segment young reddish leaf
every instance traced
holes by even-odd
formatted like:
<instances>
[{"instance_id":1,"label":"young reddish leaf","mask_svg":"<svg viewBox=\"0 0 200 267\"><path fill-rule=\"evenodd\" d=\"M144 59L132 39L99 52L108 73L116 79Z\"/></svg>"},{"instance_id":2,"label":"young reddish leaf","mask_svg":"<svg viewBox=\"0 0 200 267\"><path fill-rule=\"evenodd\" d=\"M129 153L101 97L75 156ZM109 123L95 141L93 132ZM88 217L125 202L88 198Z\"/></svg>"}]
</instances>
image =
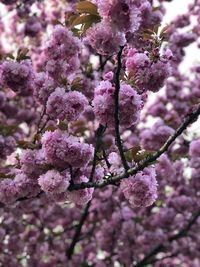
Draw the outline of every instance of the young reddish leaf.
<instances>
[{"instance_id":1,"label":"young reddish leaf","mask_svg":"<svg viewBox=\"0 0 200 267\"><path fill-rule=\"evenodd\" d=\"M74 15L76 14L72 14L68 16L65 18L65 26L69 26L73 25L73 22L78 18L79 18L80 15L78 14Z\"/></svg>"},{"instance_id":2,"label":"young reddish leaf","mask_svg":"<svg viewBox=\"0 0 200 267\"><path fill-rule=\"evenodd\" d=\"M31 58L27 55L29 51L29 49L27 48L20 48L18 51L16 59L17 61L21 61L26 59L30 59Z\"/></svg>"},{"instance_id":3,"label":"young reddish leaf","mask_svg":"<svg viewBox=\"0 0 200 267\"><path fill-rule=\"evenodd\" d=\"M96 5L95 5L92 3L88 1L82 1L78 3L77 2L76 8L79 13L87 13L95 15L98 15L98 13Z\"/></svg>"},{"instance_id":4,"label":"young reddish leaf","mask_svg":"<svg viewBox=\"0 0 200 267\"><path fill-rule=\"evenodd\" d=\"M71 90L78 90L83 89L82 78L80 77L76 77L72 82L71 86Z\"/></svg>"},{"instance_id":5,"label":"young reddish leaf","mask_svg":"<svg viewBox=\"0 0 200 267\"><path fill-rule=\"evenodd\" d=\"M90 24L94 23L100 19L99 17L95 15L90 14L88 15L82 15L78 17L75 18L72 23L71 26L74 26L82 24L90 23Z\"/></svg>"}]
</instances>

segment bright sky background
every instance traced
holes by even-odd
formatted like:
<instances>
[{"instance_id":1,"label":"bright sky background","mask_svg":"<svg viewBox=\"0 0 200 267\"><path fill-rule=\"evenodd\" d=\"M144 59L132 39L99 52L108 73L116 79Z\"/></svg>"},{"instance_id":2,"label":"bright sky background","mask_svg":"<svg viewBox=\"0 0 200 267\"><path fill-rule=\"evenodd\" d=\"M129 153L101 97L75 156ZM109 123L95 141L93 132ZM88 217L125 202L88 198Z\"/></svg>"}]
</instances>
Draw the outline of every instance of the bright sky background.
<instances>
[{"instance_id":1,"label":"bright sky background","mask_svg":"<svg viewBox=\"0 0 200 267\"><path fill-rule=\"evenodd\" d=\"M187 12L187 6L192 3L193 3L193 0L174 0L170 3L166 3L165 5L167 9L166 15L163 23L165 24L169 24L177 15L183 14ZM187 71L189 66L190 66L195 62L196 62L198 59L200 63L200 49L197 49L197 47L193 45L187 49L187 52L188 54L184 61L182 68L183 71Z\"/></svg>"},{"instance_id":2,"label":"bright sky background","mask_svg":"<svg viewBox=\"0 0 200 267\"><path fill-rule=\"evenodd\" d=\"M171 23L169 22L173 20L173 18L177 16L177 14L183 14L187 12L187 6L192 3L193 3L193 0L174 0L170 3L166 3L165 5L167 9L166 15L164 21L164 23ZM193 65L195 61L196 62L200 62L200 49L199 49L194 45L192 45L187 48L187 55L181 68L182 72L188 72L189 67ZM198 121L191 126L191 132L195 132L199 137L200 135L200 119L198 119Z\"/></svg>"},{"instance_id":3,"label":"bright sky background","mask_svg":"<svg viewBox=\"0 0 200 267\"><path fill-rule=\"evenodd\" d=\"M167 22L169 22L178 14L182 14L186 12L187 10L187 6L191 3L193 3L193 0L174 0L170 3L166 3L165 6L168 7L167 17L166 15L165 20Z\"/></svg>"}]
</instances>

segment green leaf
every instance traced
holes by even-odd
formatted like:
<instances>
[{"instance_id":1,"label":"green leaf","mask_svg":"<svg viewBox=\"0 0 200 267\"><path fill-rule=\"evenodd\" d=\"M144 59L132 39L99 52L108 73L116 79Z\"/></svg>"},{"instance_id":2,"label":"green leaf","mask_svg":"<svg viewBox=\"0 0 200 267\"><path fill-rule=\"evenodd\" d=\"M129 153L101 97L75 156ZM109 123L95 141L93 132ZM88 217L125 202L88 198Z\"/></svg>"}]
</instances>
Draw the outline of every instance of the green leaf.
<instances>
[{"instance_id":1,"label":"green leaf","mask_svg":"<svg viewBox=\"0 0 200 267\"><path fill-rule=\"evenodd\" d=\"M166 40L167 39L168 31L170 25L165 25L167 26L163 27L160 33L160 38L163 38L161 39Z\"/></svg>"},{"instance_id":2,"label":"green leaf","mask_svg":"<svg viewBox=\"0 0 200 267\"><path fill-rule=\"evenodd\" d=\"M131 162L133 160L136 162L141 162L139 161L143 160L149 156L151 156L154 152L155 151L141 150L140 146L135 146L137 147L134 147L125 152L125 156L127 160L127 161ZM155 161L152 163L156 163L158 161Z\"/></svg>"},{"instance_id":3,"label":"green leaf","mask_svg":"<svg viewBox=\"0 0 200 267\"><path fill-rule=\"evenodd\" d=\"M73 14L68 14L65 18L65 26L67 26L67 27L73 24L73 20L74 22L80 15L81 14L77 14L71 13Z\"/></svg>"},{"instance_id":4,"label":"green leaf","mask_svg":"<svg viewBox=\"0 0 200 267\"><path fill-rule=\"evenodd\" d=\"M134 159L136 163L137 162L138 162L144 159L152 154L152 152L146 151L139 151L136 155Z\"/></svg>"},{"instance_id":5,"label":"green leaf","mask_svg":"<svg viewBox=\"0 0 200 267\"><path fill-rule=\"evenodd\" d=\"M36 133L34 136L34 140L37 141L39 141L41 137L40 134Z\"/></svg>"},{"instance_id":6,"label":"green leaf","mask_svg":"<svg viewBox=\"0 0 200 267\"><path fill-rule=\"evenodd\" d=\"M135 160L136 155L140 149L140 146L135 146L137 147L132 147L132 148L128 150L124 153L127 161L130 162L133 160Z\"/></svg>"},{"instance_id":7,"label":"green leaf","mask_svg":"<svg viewBox=\"0 0 200 267\"><path fill-rule=\"evenodd\" d=\"M18 127L17 125L6 125L0 124L0 134L4 136L8 136L12 135L17 131Z\"/></svg>"},{"instance_id":8,"label":"green leaf","mask_svg":"<svg viewBox=\"0 0 200 267\"><path fill-rule=\"evenodd\" d=\"M72 28L71 31L73 32L74 36L79 37L81 36L80 30L75 28Z\"/></svg>"},{"instance_id":9,"label":"green leaf","mask_svg":"<svg viewBox=\"0 0 200 267\"><path fill-rule=\"evenodd\" d=\"M81 29L83 34L91 27L93 23L92 22L88 22L84 24L83 25Z\"/></svg>"},{"instance_id":10,"label":"green leaf","mask_svg":"<svg viewBox=\"0 0 200 267\"><path fill-rule=\"evenodd\" d=\"M60 121L58 125L58 128L62 130L68 130L68 123L64 121Z\"/></svg>"},{"instance_id":11,"label":"green leaf","mask_svg":"<svg viewBox=\"0 0 200 267\"><path fill-rule=\"evenodd\" d=\"M34 144L30 142L23 140L19 140L17 143L19 148L26 149L38 149L39 148L38 144Z\"/></svg>"},{"instance_id":12,"label":"green leaf","mask_svg":"<svg viewBox=\"0 0 200 267\"><path fill-rule=\"evenodd\" d=\"M155 204L157 207L161 207L163 205L163 201L161 200L157 200Z\"/></svg>"}]
</instances>

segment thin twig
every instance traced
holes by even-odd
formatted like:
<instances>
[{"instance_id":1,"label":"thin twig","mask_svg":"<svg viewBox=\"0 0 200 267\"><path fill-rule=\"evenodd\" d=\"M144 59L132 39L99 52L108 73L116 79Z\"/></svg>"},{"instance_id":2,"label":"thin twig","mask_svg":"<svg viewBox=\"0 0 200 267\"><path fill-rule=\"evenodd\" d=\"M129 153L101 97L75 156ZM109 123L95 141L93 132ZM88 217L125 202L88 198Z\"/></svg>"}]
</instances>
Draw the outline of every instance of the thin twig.
<instances>
[{"instance_id":1,"label":"thin twig","mask_svg":"<svg viewBox=\"0 0 200 267\"><path fill-rule=\"evenodd\" d=\"M40 197L40 196L44 194L43 190L42 192L41 190L36 196L28 197L25 196L25 197L18 198L16 201L17 202L26 201L27 200L36 199Z\"/></svg>"},{"instance_id":2,"label":"thin twig","mask_svg":"<svg viewBox=\"0 0 200 267\"><path fill-rule=\"evenodd\" d=\"M82 227L89 213L89 209L91 204L91 201L89 201L86 206L82 214L78 225L75 232L68 250L66 251L66 255L69 260L70 260L74 252L74 249L76 245L79 240L80 235L81 233Z\"/></svg>"},{"instance_id":3,"label":"thin twig","mask_svg":"<svg viewBox=\"0 0 200 267\"><path fill-rule=\"evenodd\" d=\"M119 101L120 83L120 74L122 66L121 58L122 56L123 48L125 47L121 47L119 53L118 51L117 61L118 63L115 75L115 88L114 99L114 103L115 111L114 109L115 127L115 137L117 146L119 151L123 166L126 172L129 168L129 167L124 154L123 147L121 140L119 126L120 128L119 113Z\"/></svg>"},{"instance_id":4,"label":"thin twig","mask_svg":"<svg viewBox=\"0 0 200 267\"><path fill-rule=\"evenodd\" d=\"M93 160L92 167L89 180L91 183L95 172L98 156L97 158L97 154L100 148L101 144L101 139L106 129L106 126L104 126L100 124L97 130L96 129L95 138L95 148Z\"/></svg>"},{"instance_id":5,"label":"thin twig","mask_svg":"<svg viewBox=\"0 0 200 267\"><path fill-rule=\"evenodd\" d=\"M85 221L86 220L89 213L89 209L91 204L91 201L89 201L84 210L82 214L78 225L75 232L71 243L69 248L66 253L67 256L69 260L70 260L74 252L75 245L76 245L80 238L81 231ZM97 161L97 154L99 150L101 143L101 139L107 127L100 124L95 134L95 148L93 161L92 168L90 175L89 181L92 182L94 175L96 167Z\"/></svg>"},{"instance_id":6,"label":"thin twig","mask_svg":"<svg viewBox=\"0 0 200 267\"><path fill-rule=\"evenodd\" d=\"M107 63L112 57L114 55L111 55L105 59L103 62L102 57L103 56L98 57L100 58L100 65L98 69L99 72L101 70L103 73L104 69L104 68Z\"/></svg>"},{"instance_id":7,"label":"thin twig","mask_svg":"<svg viewBox=\"0 0 200 267\"><path fill-rule=\"evenodd\" d=\"M152 260L148 262L148 264L152 264L158 262L159 261L163 261L163 260L175 257L180 253L177 252L175 252L169 255L163 256L162 258L158 258L152 259Z\"/></svg>"},{"instance_id":8,"label":"thin twig","mask_svg":"<svg viewBox=\"0 0 200 267\"><path fill-rule=\"evenodd\" d=\"M108 160L105 149L103 147L103 159L105 160L108 170L111 166L111 165Z\"/></svg>"},{"instance_id":9,"label":"thin twig","mask_svg":"<svg viewBox=\"0 0 200 267\"><path fill-rule=\"evenodd\" d=\"M44 123L41 127L40 129L39 127L35 135L34 136L33 143L35 144L37 140L37 135L41 134L42 132L45 128L49 120L48 116Z\"/></svg>"},{"instance_id":10,"label":"thin twig","mask_svg":"<svg viewBox=\"0 0 200 267\"><path fill-rule=\"evenodd\" d=\"M81 231L85 221L87 218L89 213L89 209L91 204L91 201L89 201L86 206L82 214L78 225L75 232L68 250L66 251L66 255L69 260L70 260L74 252L74 249L76 245L80 240ZM90 175L89 181L92 182L96 167L97 161L97 154L99 150L101 143L101 139L105 131L106 128L107 127L100 124L95 134L95 148L93 161L92 165L92 169Z\"/></svg>"}]
</instances>

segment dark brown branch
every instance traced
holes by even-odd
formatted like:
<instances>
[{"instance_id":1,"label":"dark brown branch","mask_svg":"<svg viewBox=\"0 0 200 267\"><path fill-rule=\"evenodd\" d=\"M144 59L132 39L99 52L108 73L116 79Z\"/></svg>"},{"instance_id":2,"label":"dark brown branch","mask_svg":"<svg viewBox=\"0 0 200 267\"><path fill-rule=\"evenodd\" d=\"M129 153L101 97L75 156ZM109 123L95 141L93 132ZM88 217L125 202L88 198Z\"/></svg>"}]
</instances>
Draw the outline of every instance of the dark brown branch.
<instances>
[{"instance_id":1,"label":"dark brown branch","mask_svg":"<svg viewBox=\"0 0 200 267\"><path fill-rule=\"evenodd\" d=\"M200 215L200 209L199 211L192 215L192 216L187 225L180 231L175 235L169 238L170 243L171 242L180 238L184 237L194 224L197 220Z\"/></svg>"},{"instance_id":2,"label":"dark brown branch","mask_svg":"<svg viewBox=\"0 0 200 267\"><path fill-rule=\"evenodd\" d=\"M89 213L89 209L91 204L91 201L89 201L84 210L81 216L79 223L77 227L71 243L69 248L66 253L66 254L69 260L72 256L73 255L75 246L79 240L80 238L81 231L85 221L86 220ZM106 129L106 126L100 125L96 131L95 136L95 148L93 161L92 168L90 175L89 181L92 182L96 167L97 161L97 154L100 148L101 143L101 139Z\"/></svg>"},{"instance_id":3,"label":"dark brown branch","mask_svg":"<svg viewBox=\"0 0 200 267\"><path fill-rule=\"evenodd\" d=\"M200 113L200 104L199 104L197 109L193 112L187 115L187 116L184 121L178 128L174 133L174 134L170 136L164 145L157 151L151 155L146 157L145 159L140 161L134 168L131 168L127 171L119 175L113 177L110 175L106 176L102 181L98 182L87 182L85 183L75 184L68 189L73 190L77 190L81 189L94 187L95 188L101 188L105 186L115 184L121 180L130 177L128 176L134 175L140 171L141 171L146 167L155 162L161 155L167 151L171 144L175 141L177 137L181 135L187 127L197 119Z\"/></svg>"},{"instance_id":4,"label":"dark brown branch","mask_svg":"<svg viewBox=\"0 0 200 267\"><path fill-rule=\"evenodd\" d=\"M147 157L143 160L138 163L134 168L130 168L128 171L116 176L113 176L109 175L103 178L103 180L99 182L86 182L78 184L74 184L70 186L69 190L77 190L81 189L94 187L95 188L101 188L108 185L114 185L121 180L127 178L132 175L133 175L142 170L146 167L151 164L156 160L164 153L168 150L169 146L175 141L178 136L182 134L187 127L197 119L200 113L200 104L199 104L197 109L186 117L184 121L174 133L175 134L171 135L164 145L156 152L154 154ZM33 197L29 198L27 197L23 197L16 200L18 201L22 201L30 199L33 199ZM42 191L38 194L38 198L43 192ZM4 204L0 203L0 205L4 206Z\"/></svg>"},{"instance_id":5,"label":"dark brown branch","mask_svg":"<svg viewBox=\"0 0 200 267\"><path fill-rule=\"evenodd\" d=\"M22 197L17 199L16 202L20 202L28 200L33 200L38 198L45 193L43 192L45 191L40 191L36 196L28 197Z\"/></svg>"},{"instance_id":6,"label":"dark brown branch","mask_svg":"<svg viewBox=\"0 0 200 267\"><path fill-rule=\"evenodd\" d=\"M107 63L113 56L114 55L111 55L108 57L103 61L102 57L103 56L99 55L100 63L100 67L99 65L98 71L100 71L100 69L103 73L104 69L104 68Z\"/></svg>"},{"instance_id":7,"label":"dark brown branch","mask_svg":"<svg viewBox=\"0 0 200 267\"><path fill-rule=\"evenodd\" d=\"M163 260L176 257L179 253L180 252L174 252L174 253L167 255L161 258L157 258L153 259L152 260L148 262L148 264L152 264L158 262L159 261L163 261Z\"/></svg>"},{"instance_id":8,"label":"dark brown branch","mask_svg":"<svg viewBox=\"0 0 200 267\"><path fill-rule=\"evenodd\" d=\"M200 215L200 209L199 211L192 215L191 218L185 227L182 229L176 234L168 238L168 242L170 242L170 243L175 240L177 240L184 237L195 223ZM160 252L162 252L165 248L164 244L160 244L156 246L149 254L144 257L144 259L137 263L134 267L141 267L145 266L150 263L151 263L152 258Z\"/></svg>"},{"instance_id":9,"label":"dark brown branch","mask_svg":"<svg viewBox=\"0 0 200 267\"><path fill-rule=\"evenodd\" d=\"M41 191L35 196L28 197L24 196L26 197L21 197L16 200L16 202L21 202L29 200L34 200L38 198L40 198L40 196L44 194L44 191ZM2 208L6 206L7 205L1 202L0 203L0 208Z\"/></svg>"},{"instance_id":10,"label":"dark brown branch","mask_svg":"<svg viewBox=\"0 0 200 267\"><path fill-rule=\"evenodd\" d=\"M126 160L123 149L123 146L121 141L120 132L119 127L120 129L119 112L119 101L120 83L120 74L122 66L121 57L122 57L123 47L121 47L119 52L117 56L117 61L118 63L115 75L115 86L114 101L115 111L114 109L115 127L115 137L117 146L119 151L123 166L126 172L129 168L129 167Z\"/></svg>"},{"instance_id":11,"label":"dark brown branch","mask_svg":"<svg viewBox=\"0 0 200 267\"><path fill-rule=\"evenodd\" d=\"M105 160L108 170L111 166L111 165L108 160L105 149L103 147L103 159Z\"/></svg>"},{"instance_id":12,"label":"dark brown branch","mask_svg":"<svg viewBox=\"0 0 200 267\"><path fill-rule=\"evenodd\" d=\"M78 225L75 232L68 250L66 251L66 255L69 260L70 260L74 252L75 245L76 245L79 240L80 235L81 233L82 227L89 213L89 209L91 204L91 200L90 202L88 202L82 214Z\"/></svg>"},{"instance_id":13,"label":"dark brown branch","mask_svg":"<svg viewBox=\"0 0 200 267\"><path fill-rule=\"evenodd\" d=\"M100 148L101 144L101 139L106 129L106 126L104 126L100 124L95 134L95 148L93 161L92 165L92 169L90 175L89 181L92 182L93 177L95 172L97 161L97 154Z\"/></svg>"}]
</instances>

